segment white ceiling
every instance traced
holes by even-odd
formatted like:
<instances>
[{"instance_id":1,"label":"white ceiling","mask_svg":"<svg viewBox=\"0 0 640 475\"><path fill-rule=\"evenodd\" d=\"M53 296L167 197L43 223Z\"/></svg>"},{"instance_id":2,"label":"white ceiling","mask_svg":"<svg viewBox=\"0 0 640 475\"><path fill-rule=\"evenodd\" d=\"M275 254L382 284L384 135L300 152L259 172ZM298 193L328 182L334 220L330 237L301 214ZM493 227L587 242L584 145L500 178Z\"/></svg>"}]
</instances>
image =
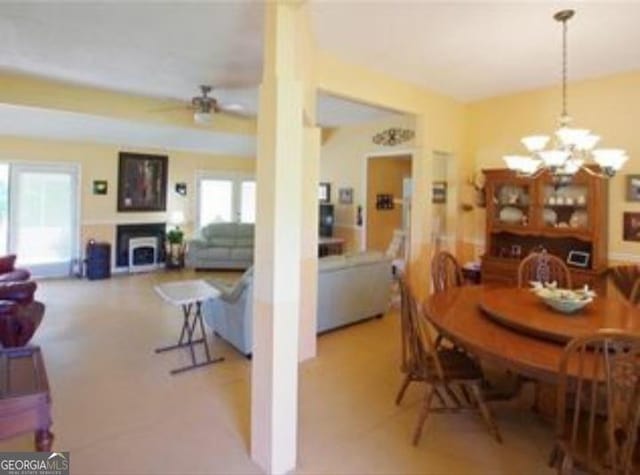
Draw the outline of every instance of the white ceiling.
<instances>
[{"instance_id":1,"label":"white ceiling","mask_svg":"<svg viewBox=\"0 0 640 475\"><path fill-rule=\"evenodd\" d=\"M262 68L262 2L164 2L102 2L88 3L0 2L0 68L127 92L188 101L197 92L197 84L211 84L218 88L213 94L224 103L242 104L249 115L257 111L257 90ZM388 0L379 2L312 0L313 25L319 46L344 59L467 100L560 83L560 26L550 18L560 4L541 0L524 3L467 1L462 3L402 2ZM563 2L561 6L576 5L578 12L570 24L570 78L575 79L640 68L640 2L614 3ZM332 126L376 119L390 112L319 95L318 123Z\"/></svg>"},{"instance_id":2,"label":"white ceiling","mask_svg":"<svg viewBox=\"0 0 640 475\"><path fill-rule=\"evenodd\" d=\"M5 135L9 135L110 144L122 147L139 147L172 150L180 150L211 154L219 154L243 157L256 157L255 136L205 131L189 128L150 124L78 113L32 107L9 105L0 103L0 131Z\"/></svg>"},{"instance_id":3,"label":"white ceiling","mask_svg":"<svg viewBox=\"0 0 640 475\"><path fill-rule=\"evenodd\" d=\"M450 95L462 100L477 99L559 83L561 76L561 26L551 18L555 12L570 7L578 11L569 24L569 80L591 77L640 68L640 5L639 1L561 2L544 1L512 2L499 1L489 2L468 1L464 2L356 2L316 0L313 9L313 24L319 45L341 58Z\"/></svg>"},{"instance_id":4,"label":"white ceiling","mask_svg":"<svg viewBox=\"0 0 640 475\"><path fill-rule=\"evenodd\" d=\"M150 96L188 101L198 93L198 84L214 85L214 96L224 104L239 104L247 115L257 115L258 94L256 86L260 81L262 66L263 7L261 2L219 2L217 3L85 3L0 3L0 68L109 89ZM318 123L328 126L344 125L389 116L388 111L321 95L318 107Z\"/></svg>"}]
</instances>

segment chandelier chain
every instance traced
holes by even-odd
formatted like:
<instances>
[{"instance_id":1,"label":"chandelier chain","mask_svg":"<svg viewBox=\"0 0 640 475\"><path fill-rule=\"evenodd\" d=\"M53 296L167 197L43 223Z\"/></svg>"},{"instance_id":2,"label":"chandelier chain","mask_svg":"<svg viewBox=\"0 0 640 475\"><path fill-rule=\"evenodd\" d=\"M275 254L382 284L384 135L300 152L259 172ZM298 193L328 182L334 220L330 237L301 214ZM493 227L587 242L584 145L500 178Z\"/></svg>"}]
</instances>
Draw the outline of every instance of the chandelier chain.
<instances>
[{"instance_id":1,"label":"chandelier chain","mask_svg":"<svg viewBox=\"0 0 640 475\"><path fill-rule=\"evenodd\" d=\"M567 39L567 21L565 20L562 22L563 26L563 47L562 84L563 84L562 91L562 99L563 103L562 108L562 116L565 120L568 116L567 107L567 70L568 66Z\"/></svg>"}]
</instances>

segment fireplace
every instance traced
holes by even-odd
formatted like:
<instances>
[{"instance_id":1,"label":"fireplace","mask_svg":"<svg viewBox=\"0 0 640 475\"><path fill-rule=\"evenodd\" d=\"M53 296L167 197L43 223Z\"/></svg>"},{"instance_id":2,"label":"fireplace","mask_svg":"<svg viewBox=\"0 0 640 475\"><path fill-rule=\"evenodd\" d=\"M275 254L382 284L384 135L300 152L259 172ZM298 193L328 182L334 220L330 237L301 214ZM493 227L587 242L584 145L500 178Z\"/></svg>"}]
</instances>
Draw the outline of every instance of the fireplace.
<instances>
[{"instance_id":1,"label":"fireplace","mask_svg":"<svg viewBox=\"0 0 640 475\"><path fill-rule=\"evenodd\" d=\"M165 260L166 223L143 223L135 224L117 225L116 230L116 267L129 267L130 263L130 259L129 244L132 239L143 238L154 238L156 243L156 252L154 258L155 262L151 265L154 265ZM149 246L141 246L136 254L136 260L140 258L140 263L149 261Z\"/></svg>"}]
</instances>

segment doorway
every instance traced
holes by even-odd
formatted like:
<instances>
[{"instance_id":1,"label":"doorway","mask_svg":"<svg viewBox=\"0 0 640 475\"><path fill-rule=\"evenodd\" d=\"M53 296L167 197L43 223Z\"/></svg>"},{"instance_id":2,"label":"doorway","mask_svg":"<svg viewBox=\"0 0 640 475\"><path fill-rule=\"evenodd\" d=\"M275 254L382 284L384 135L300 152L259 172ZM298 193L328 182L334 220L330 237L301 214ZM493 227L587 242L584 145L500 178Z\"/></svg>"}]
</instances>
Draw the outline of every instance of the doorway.
<instances>
[{"instance_id":1,"label":"doorway","mask_svg":"<svg viewBox=\"0 0 640 475\"><path fill-rule=\"evenodd\" d=\"M394 238L394 232L407 230L409 225L409 209L411 190L412 156L407 154L390 156L370 156L367 161L367 197L366 230L365 242L367 250L375 250L384 252L388 249Z\"/></svg>"},{"instance_id":2,"label":"doorway","mask_svg":"<svg viewBox=\"0 0 640 475\"><path fill-rule=\"evenodd\" d=\"M226 222L255 223L256 195L256 186L255 177L231 174L225 175L202 173L197 176L197 213L196 211L198 229L214 222Z\"/></svg>"},{"instance_id":3,"label":"doorway","mask_svg":"<svg viewBox=\"0 0 640 475\"><path fill-rule=\"evenodd\" d=\"M8 179L1 188L6 191L5 196L0 200L4 205L4 209L0 211L2 217L8 216L8 220L2 219L0 230L4 232L4 237L0 240L0 244L5 243L4 251L18 255L18 265L26 267L36 276L67 276L71 274L72 266L78 254L79 231L78 208L78 179L79 171L77 165L41 164L9 164L7 172L0 174Z\"/></svg>"}]
</instances>

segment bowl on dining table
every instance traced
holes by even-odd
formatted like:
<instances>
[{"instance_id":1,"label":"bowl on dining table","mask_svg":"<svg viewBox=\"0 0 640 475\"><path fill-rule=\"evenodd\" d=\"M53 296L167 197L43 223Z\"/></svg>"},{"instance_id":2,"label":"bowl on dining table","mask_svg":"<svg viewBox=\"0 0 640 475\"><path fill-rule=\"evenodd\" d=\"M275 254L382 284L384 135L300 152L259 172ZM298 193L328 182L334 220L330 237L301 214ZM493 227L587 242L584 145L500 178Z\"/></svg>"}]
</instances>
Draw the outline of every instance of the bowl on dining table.
<instances>
[{"instance_id":1,"label":"bowl on dining table","mask_svg":"<svg viewBox=\"0 0 640 475\"><path fill-rule=\"evenodd\" d=\"M585 285L583 288L574 290L558 288L556 282L548 283L532 282L532 292L536 294L547 306L559 312L566 314L572 314L577 312L592 302L596 295L594 291L590 289Z\"/></svg>"}]
</instances>

